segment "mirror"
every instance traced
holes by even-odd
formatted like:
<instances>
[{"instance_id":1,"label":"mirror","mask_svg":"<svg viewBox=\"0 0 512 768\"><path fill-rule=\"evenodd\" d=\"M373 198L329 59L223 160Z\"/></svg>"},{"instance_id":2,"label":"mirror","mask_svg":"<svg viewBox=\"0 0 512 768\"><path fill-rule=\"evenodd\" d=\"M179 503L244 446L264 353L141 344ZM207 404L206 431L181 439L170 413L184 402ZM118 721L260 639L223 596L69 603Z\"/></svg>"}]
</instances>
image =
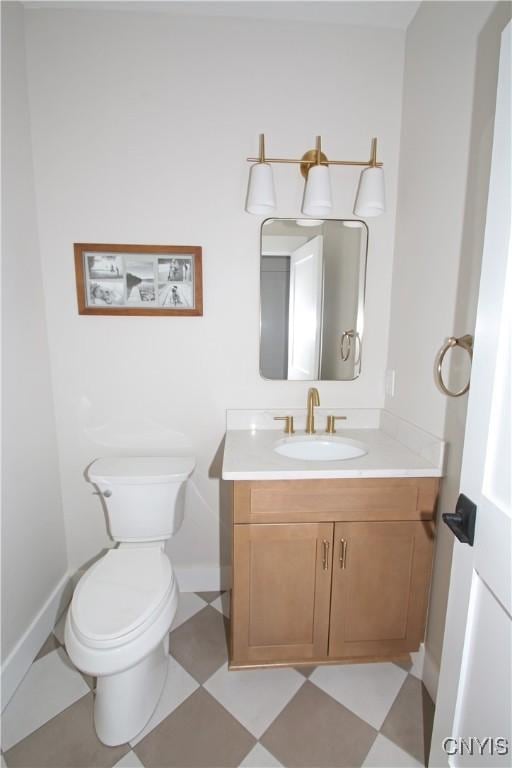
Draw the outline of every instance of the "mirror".
<instances>
[{"instance_id":1,"label":"mirror","mask_svg":"<svg viewBox=\"0 0 512 768\"><path fill-rule=\"evenodd\" d=\"M355 220L269 219L262 223L261 236L260 286L261 317L260 324L260 374L266 379L289 380L353 380L359 375L361 368L365 280L368 230L364 222Z\"/></svg>"}]
</instances>

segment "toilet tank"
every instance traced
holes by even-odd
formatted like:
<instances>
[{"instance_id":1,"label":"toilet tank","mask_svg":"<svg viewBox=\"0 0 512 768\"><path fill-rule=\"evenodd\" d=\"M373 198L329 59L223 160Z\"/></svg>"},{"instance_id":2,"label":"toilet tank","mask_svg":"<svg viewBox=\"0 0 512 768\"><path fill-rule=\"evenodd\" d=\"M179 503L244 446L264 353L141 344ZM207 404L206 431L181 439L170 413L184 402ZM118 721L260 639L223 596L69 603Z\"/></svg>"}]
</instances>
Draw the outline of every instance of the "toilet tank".
<instances>
[{"instance_id":1,"label":"toilet tank","mask_svg":"<svg viewBox=\"0 0 512 768\"><path fill-rule=\"evenodd\" d=\"M195 466L195 457L107 457L98 459L91 464L88 470L88 478L98 489L102 495L106 508L111 536L115 541L124 542L156 541L169 539L182 525L184 510L185 485Z\"/></svg>"}]
</instances>

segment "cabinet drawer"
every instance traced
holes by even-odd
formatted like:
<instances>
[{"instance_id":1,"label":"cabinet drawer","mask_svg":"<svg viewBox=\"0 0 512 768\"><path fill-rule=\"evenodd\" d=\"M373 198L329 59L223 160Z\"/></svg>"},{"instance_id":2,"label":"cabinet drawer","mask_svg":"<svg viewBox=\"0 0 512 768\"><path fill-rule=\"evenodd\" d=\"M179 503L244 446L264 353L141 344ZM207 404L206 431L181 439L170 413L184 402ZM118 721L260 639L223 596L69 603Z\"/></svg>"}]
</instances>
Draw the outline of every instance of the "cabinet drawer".
<instances>
[{"instance_id":1,"label":"cabinet drawer","mask_svg":"<svg viewBox=\"0 0 512 768\"><path fill-rule=\"evenodd\" d=\"M294 480L286 481L239 481L234 483L234 523L316 522L320 520L332 522L371 521L429 520L433 518L438 485L438 478Z\"/></svg>"}]
</instances>

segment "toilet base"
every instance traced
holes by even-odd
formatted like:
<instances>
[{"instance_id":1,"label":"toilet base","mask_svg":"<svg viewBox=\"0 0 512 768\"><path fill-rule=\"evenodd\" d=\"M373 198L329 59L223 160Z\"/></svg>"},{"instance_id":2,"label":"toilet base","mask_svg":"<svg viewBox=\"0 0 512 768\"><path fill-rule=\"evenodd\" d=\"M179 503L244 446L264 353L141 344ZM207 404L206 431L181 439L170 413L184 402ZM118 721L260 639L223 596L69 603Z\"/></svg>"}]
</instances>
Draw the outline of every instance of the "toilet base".
<instances>
[{"instance_id":1,"label":"toilet base","mask_svg":"<svg viewBox=\"0 0 512 768\"><path fill-rule=\"evenodd\" d=\"M128 742L141 732L151 717L159 701L167 678L169 658L166 647L168 640L167 635L165 641L161 642L153 651L134 666L120 673L98 677L96 690L94 710L94 722L97 735L101 742L108 746L116 746Z\"/></svg>"}]
</instances>

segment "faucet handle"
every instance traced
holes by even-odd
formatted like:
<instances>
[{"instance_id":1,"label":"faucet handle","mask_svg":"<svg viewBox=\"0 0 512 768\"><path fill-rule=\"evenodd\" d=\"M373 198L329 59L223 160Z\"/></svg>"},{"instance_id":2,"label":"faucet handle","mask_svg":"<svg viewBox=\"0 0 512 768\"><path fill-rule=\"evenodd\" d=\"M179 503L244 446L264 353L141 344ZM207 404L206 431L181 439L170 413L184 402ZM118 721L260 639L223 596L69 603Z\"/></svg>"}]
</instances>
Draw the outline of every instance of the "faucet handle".
<instances>
[{"instance_id":1,"label":"faucet handle","mask_svg":"<svg viewBox=\"0 0 512 768\"><path fill-rule=\"evenodd\" d=\"M284 433L288 434L292 434L295 432L294 427L294 416L279 416L274 418L274 420L281 420L285 421L284 429Z\"/></svg>"},{"instance_id":2,"label":"faucet handle","mask_svg":"<svg viewBox=\"0 0 512 768\"><path fill-rule=\"evenodd\" d=\"M335 424L336 420L345 420L348 418L345 416L339 416L329 415L327 418L326 430L325 430L327 434L332 434L336 433Z\"/></svg>"}]
</instances>

